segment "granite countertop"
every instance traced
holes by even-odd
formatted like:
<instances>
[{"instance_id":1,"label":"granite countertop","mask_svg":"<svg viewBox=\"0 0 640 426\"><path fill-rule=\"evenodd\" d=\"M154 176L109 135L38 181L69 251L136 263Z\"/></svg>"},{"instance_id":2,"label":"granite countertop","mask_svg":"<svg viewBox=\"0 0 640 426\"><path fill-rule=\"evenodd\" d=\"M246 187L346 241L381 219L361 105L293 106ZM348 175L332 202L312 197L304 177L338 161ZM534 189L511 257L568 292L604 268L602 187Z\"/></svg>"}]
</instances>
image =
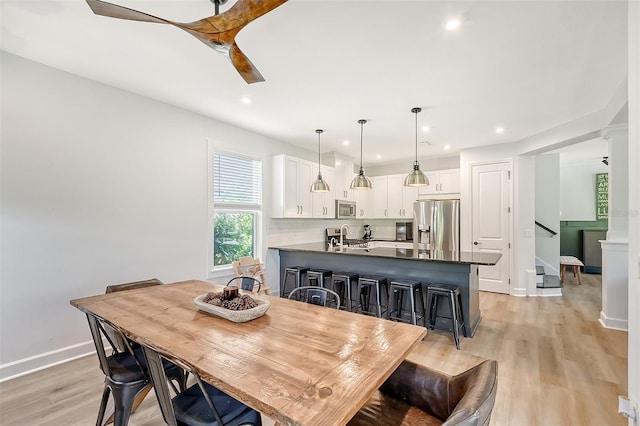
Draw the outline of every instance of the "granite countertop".
<instances>
[{"instance_id":1,"label":"granite countertop","mask_svg":"<svg viewBox=\"0 0 640 426\"><path fill-rule=\"evenodd\" d=\"M419 250L417 254L411 249L387 248L331 247L330 249L324 242L310 243L268 247L274 249L285 251L293 251L339 255L391 258L407 260L463 264L494 265L500 260L502 254L494 253L455 252L436 250Z\"/></svg>"}]
</instances>

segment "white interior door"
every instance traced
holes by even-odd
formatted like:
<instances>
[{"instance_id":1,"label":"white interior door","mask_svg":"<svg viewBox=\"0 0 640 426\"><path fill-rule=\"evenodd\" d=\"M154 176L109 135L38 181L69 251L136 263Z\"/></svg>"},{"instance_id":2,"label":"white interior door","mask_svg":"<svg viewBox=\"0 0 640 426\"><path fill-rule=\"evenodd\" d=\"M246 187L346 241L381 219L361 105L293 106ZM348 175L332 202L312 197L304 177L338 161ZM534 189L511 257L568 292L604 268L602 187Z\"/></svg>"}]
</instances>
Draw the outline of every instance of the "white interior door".
<instances>
[{"instance_id":1,"label":"white interior door","mask_svg":"<svg viewBox=\"0 0 640 426\"><path fill-rule=\"evenodd\" d=\"M484 252L499 253L503 255L495 266L479 266L479 290L510 294L510 273L511 255L510 251L511 235L511 205L510 162L491 163L491 164L473 165L471 170L472 182L472 233L473 243L472 248L474 252Z\"/></svg>"}]
</instances>

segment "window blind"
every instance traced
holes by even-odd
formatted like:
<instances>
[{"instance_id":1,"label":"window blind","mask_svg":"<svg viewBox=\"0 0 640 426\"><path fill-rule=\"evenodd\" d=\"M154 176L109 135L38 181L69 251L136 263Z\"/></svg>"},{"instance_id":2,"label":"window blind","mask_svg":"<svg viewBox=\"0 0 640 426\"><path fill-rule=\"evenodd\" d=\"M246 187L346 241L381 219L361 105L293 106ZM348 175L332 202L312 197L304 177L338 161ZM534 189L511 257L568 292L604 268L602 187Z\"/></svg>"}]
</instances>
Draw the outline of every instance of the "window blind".
<instances>
[{"instance_id":1,"label":"window blind","mask_svg":"<svg viewBox=\"0 0 640 426\"><path fill-rule=\"evenodd\" d=\"M213 153L214 193L214 203L239 204L250 204L261 205L262 183L262 166L261 161L247 158L220 153Z\"/></svg>"}]
</instances>

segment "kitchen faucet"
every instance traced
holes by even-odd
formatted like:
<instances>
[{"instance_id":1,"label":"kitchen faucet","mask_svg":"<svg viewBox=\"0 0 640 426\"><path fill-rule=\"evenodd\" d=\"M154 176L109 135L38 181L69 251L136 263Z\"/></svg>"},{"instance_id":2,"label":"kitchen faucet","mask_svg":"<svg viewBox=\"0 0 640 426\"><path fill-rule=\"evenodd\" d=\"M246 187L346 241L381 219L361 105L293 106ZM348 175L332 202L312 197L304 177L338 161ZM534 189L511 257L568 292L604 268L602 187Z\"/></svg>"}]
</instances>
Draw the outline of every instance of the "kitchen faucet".
<instances>
[{"instance_id":1,"label":"kitchen faucet","mask_svg":"<svg viewBox=\"0 0 640 426\"><path fill-rule=\"evenodd\" d=\"M350 233L350 229L348 224L343 224L340 229L340 246L343 246L343 230L346 228L346 232L344 235L348 235Z\"/></svg>"}]
</instances>

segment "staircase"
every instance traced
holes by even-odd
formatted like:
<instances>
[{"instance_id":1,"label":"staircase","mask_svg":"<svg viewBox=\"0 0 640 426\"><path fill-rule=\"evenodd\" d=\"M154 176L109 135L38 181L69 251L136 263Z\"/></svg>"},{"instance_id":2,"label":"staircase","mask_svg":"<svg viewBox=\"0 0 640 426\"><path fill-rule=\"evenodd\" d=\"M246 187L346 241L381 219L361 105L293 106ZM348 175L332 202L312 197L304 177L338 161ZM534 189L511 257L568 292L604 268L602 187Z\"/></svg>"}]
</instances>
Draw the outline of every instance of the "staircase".
<instances>
[{"instance_id":1,"label":"staircase","mask_svg":"<svg viewBox=\"0 0 640 426\"><path fill-rule=\"evenodd\" d=\"M548 297L553 296L562 296L562 284L559 277L555 275L547 275L544 270L544 266L536 266L536 274L537 292L538 296Z\"/></svg>"}]
</instances>

